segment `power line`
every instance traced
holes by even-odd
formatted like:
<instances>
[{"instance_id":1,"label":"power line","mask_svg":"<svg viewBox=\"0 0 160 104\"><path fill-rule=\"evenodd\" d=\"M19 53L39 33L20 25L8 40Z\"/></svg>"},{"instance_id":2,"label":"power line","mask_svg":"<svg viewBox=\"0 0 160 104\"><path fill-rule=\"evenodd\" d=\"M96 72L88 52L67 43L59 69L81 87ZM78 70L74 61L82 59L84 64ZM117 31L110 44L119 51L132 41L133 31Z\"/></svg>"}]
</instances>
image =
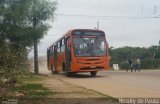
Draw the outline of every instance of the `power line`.
<instances>
[{"instance_id":1,"label":"power line","mask_svg":"<svg viewBox=\"0 0 160 104\"><path fill-rule=\"evenodd\" d=\"M72 17L83 17L96 18L160 18L160 16L148 16L144 17L140 16L119 16L105 15L98 16L96 15L89 15L75 14L54 14L58 16Z\"/></svg>"},{"instance_id":2,"label":"power line","mask_svg":"<svg viewBox=\"0 0 160 104\"><path fill-rule=\"evenodd\" d=\"M45 35L48 36L63 36L63 34L56 34L54 35Z\"/></svg>"},{"instance_id":3,"label":"power line","mask_svg":"<svg viewBox=\"0 0 160 104\"><path fill-rule=\"evenodd\" d=\"M119 2L119 0L117 5L117 1L101 1L97 0L96 2L96 0L91 2L83 1L69 1L71 2L66 4L65 2L65 9L73 10L74 7L74 10L78 10L76 9L83 11L81 10L85 10L84 13L86 10L90 10L104 12L102 11L107 12L109 10L116 12L122 12L126 11L124 12L128 11L128 13L141 13L141 9L142 9L141 5L143 5L143 8L146 8L144 9L148 8L149 10L149 8L152 10L147 11L143 10L143 13L147 12L148 13L153 13L153 10L151 9L155 4L150 4L149 6L144 2L142 2L138 1L142 4L140 5L137 3L133 5L131 4L133 3L125 2ZM159 5L155 6L157 7ZM159 4L160 2L158 3L157 4Z\"/></svg>"}]
</instances>

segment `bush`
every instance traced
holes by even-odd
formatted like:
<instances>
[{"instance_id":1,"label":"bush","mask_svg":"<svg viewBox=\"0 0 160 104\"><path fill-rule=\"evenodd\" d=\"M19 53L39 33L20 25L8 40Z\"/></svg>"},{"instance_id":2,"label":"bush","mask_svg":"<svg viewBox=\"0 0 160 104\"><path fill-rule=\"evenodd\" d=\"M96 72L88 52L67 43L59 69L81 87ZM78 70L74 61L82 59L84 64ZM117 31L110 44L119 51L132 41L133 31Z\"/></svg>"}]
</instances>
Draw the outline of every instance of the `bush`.
<instances>
[{"instance_id":1,"label":"bush","mask_svg":"<svg viewBox=\"0 0 160 104\"><path fill-rule=\"evenodd\" d=\"M123 69L128 69L128 63L122 63L121 65L120 63L120 68Z\"/></svg>"},{"instance_id":2,"label":"bush","mask_svg":"<svg viewBox=\"0 0 160 104\"><path fill-rule=\"evenodd\" d=\"M156 69L160 68L160 59L146 59L142 60L141 64L141 68L146 69Z\"/></svg>"}]
</instances>

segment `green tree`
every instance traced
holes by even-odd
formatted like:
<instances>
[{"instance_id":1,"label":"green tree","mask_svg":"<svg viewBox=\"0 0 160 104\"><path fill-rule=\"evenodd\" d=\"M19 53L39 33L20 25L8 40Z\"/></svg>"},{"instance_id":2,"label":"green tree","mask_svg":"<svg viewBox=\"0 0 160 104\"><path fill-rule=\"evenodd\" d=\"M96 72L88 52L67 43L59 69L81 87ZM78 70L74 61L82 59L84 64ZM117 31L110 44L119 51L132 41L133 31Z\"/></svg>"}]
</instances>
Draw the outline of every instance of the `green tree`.
<instances>
[{"instance_id":1,"label":"green tree","mask_svg":"<svg viewBox=\"0 0 160 104\"><path fill-rule=\"evenodd\" d=\"M54 20L54 14L56 7L56 2L54 2L47 0L0 0L0 67L1 71L5 69L5 71L11 71L19 69L23 69L26 65L28 52L33 45L36 38L36 42L38 45L38 41L43 38L49 27L49 26L46 22L46 20L50 19Z\"/></svg>"},{"instance_id":2,"label":"green tree","mask_svg":"<svg viewBox=\"0 0 160 104\"><path fill-rule=\"evenodd\" d=\"M158 46L153 46L146 48L134 47L130 47L126 46L126 47L117 48L113 49L115 48L110 48L111 61L111 65L115 63L118 63L122 69L127 68L128 68L128 61L127 63L129 56L132 60L133 59L137 57L139 57L141 60L141 68L149 69L150 68L159 68L160 66L159 64L160 60L160 50Z\"/></svg>"},{"instance_id":3,"label":"green tree","mask_svg":"<svg viewBox=\"0 0 160 104\"><path fill-rule=\"evenodd\" d=\"M44 29L47 29L48 28L46 24L44 24L45 21L51 18L53 19L55 8L55 2L53 2L45 0L31 0L31 3L29 15L29 20L31 24L32 22L32 27L33 27L35 31L33 32L34 34L33 40L34 44L34 60L35 60L34 64L35 68L34 66L35 72L36 74L39 73L38 62L38 50L37 45L40 37L38 36L43 36L44 33L39 31L40 30L39 27L44 27Z\"/></svg>"}]
</instances>

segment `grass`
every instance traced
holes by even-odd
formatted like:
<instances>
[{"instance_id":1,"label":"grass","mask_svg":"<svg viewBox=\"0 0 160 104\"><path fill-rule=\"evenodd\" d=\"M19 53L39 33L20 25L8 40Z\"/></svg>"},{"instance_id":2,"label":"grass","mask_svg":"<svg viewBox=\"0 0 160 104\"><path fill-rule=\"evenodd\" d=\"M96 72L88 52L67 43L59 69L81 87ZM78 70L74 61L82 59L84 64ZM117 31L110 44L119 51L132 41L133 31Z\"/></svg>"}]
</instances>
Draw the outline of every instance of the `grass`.
<instances>
[{"instance_id":1,"label":"grass","mask_svg":"<svg viewBox=\"0 0 160 104\"><path fill-rule=\"evenodd\" d=\"M48 89L44 87L40 84L30 83L25 83L25 84L11 89L13 90L11 91L16 92L25 93L25 97L30 98L39 98L46 97L51 94L52 94L52 92L48 90Z\"/></svg>"},{"instance_id":2,"label":"grass","mask_svg":"<svg viewBox=\"0 0 160 104\"><path fill-rule=\"evenodd\" d=\"M41 81L42 81L44 77L45 76L39 76L31 74L26 74L28 75L25 75L17 77L18 81L23 82L33 82L36 81L34 82Z\"/></svg>"},{"instance_id":3,"label":"grass","mask_svg":"<svg viewBox=\"0 0 160 104\"><path fill-rule=\"evenodd\" d=\"M42 84L38 83L43 80L44 80L45 77L43 76L39 76L31 74L27 74L25 75L21 75L17 76L17 81L16 85L11 87L7 88L7 93L5 94L1 94L0 92L0 97L6 96L4 97L10 97L10 95L8 95L8 93L13 95L15 95L11 97L13 97L17 94L23 94L24 96L24 98L41 98L48 97L48 96L53 94L53 92L52 92L48 89L47 88L42 86Z\"/></svg>"}]
</instances>

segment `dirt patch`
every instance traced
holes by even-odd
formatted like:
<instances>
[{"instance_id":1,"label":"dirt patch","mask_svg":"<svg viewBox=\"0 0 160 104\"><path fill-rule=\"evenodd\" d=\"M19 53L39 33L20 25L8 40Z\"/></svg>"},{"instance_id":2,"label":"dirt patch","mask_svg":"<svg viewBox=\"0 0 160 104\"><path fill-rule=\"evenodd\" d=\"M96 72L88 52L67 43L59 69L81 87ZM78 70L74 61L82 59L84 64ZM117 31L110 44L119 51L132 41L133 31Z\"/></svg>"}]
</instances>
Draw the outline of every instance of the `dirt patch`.
<instances>
[{"instance_id":1,"label":"dirt patch","mask_svg":"<svg viewBox=\"0 0 160 104\"><path fill-rule=\"evenodd\" d=\"M43 87L44 88L48 90L51 94L48 95L43 97L44 96L30 97L25 97L21 99L15 99L17 98L12 99L8 98L4 99L0 99L0 102L9 102L7 103L14 102L18 102L18 104L115 104L118 102L114 99L109 97L98 92L91 90L89 90L85 88L65 82L62 80L54 76L43 76L39 75L41 76L37 76L39 80L35 80L32 78L24 82L26 83L30 83L30 85L36 84L36 86L32 87L34 86L27 87L28 89L29 87L31 91L35 90L39 90L39 86L42 85ZM25 89L26 89L26 87L21 87ZM36 93L39 95L40 95L40 93Z\"/></svg>"},{"instance_id":2,"label":"dirt patch","mask_svg":"<svg viewBox=\"0 0 160 104\"><path fill-rule=\"evenodd\" d=\"M38 103L35 101L37 104L41 104L41 101L43 100L43 104L45 102L47 104L52 104L54 102L56 104L117 104L118 102L114 99L108 96L102 94L98 92L91 90L89 90L85 88L75 85L65 82L63 80L50 76L47 77L46 76L44 80L40 82L41 84L42 82L43 86L47 88L53 92L54 93L47 98L46 99L39 99L39 103ZM34 99L31 101L34 102Z\"/></svg>"},{"instance_id":3,"label":"dirt patch","mask_svg":"<svg viewBox=\"0 0 160 104\"><path fill-rule=\"evenodd\" d=\"M54 94L51 96L49 97L54 98L106 98L106 96L97 92L90 90L85 89L85 88L74 85L63 81L59 79L57 79L53 77L46 77L45 80L44 80L40 83L43 83L43 85L51 90Z\"/></svg>"}]
</instances>

